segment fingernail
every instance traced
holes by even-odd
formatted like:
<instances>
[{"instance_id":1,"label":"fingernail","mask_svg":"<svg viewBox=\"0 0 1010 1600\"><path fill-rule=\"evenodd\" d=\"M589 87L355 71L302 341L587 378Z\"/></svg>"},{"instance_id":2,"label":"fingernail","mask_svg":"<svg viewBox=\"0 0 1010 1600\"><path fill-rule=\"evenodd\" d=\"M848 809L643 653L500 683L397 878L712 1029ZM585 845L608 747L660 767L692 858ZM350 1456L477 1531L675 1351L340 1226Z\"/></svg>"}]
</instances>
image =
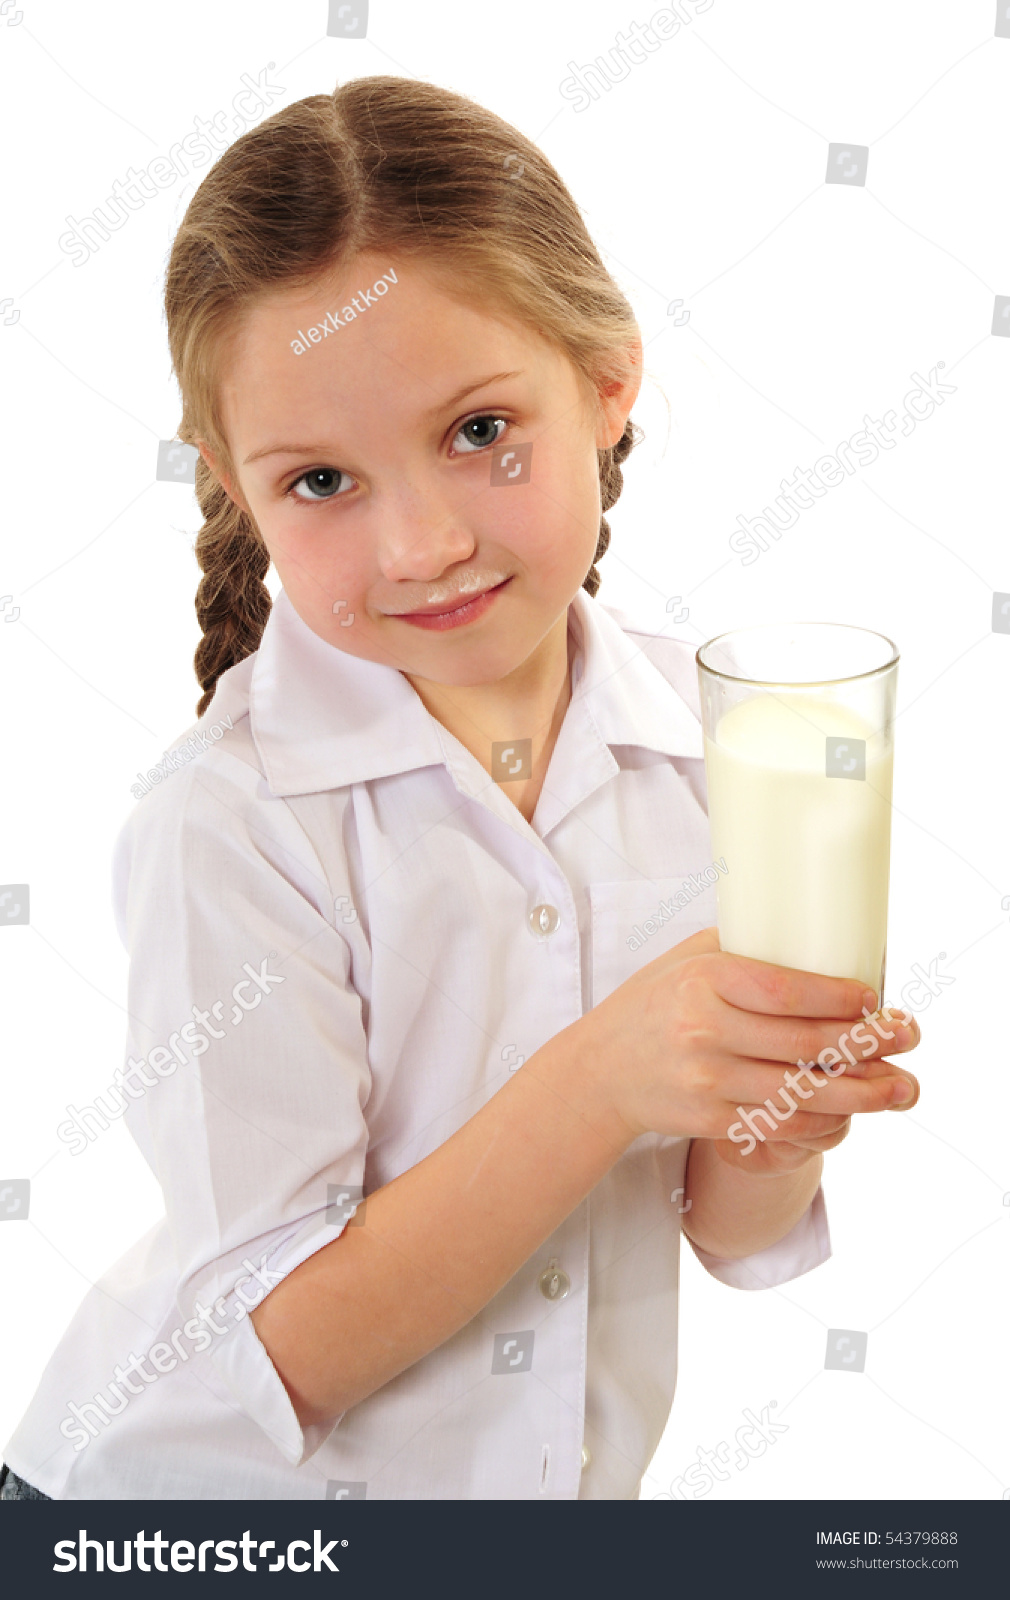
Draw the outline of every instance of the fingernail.
<instances>
[{"instance_id":1,"label":"fingernail","mask_svg":"<svg viewBox=\"0 0 1010 1600\"><path fill-rule=\"evenodd\" d=\"M903 1077L895 1088L891 1107L896 1108L909 1104L914 1100L916 1093L915 1087L909 1079Z\"/></svg>"}]
</instances>

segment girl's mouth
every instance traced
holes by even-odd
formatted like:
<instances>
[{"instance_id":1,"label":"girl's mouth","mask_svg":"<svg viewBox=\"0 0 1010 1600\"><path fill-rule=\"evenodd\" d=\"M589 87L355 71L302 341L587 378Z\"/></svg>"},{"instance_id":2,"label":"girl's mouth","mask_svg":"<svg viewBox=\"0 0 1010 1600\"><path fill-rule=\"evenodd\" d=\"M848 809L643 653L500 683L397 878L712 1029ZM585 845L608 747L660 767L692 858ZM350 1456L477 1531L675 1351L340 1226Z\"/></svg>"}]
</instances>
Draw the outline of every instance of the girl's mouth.
<instances>
[{"instance_id":1,"label":"girl's mouth","mask_svg":"<svg viewBox=\"0 0 1010 1600\"><path fill-rule=\"evenodd\" d=\"M394 619L434 631L443 631L461 626L475 620L487 612L493 604L495 599L511 580L511 575L499 584L470 599L463 600L445 610L395 614Z\"/></svg>"}]
</instances>

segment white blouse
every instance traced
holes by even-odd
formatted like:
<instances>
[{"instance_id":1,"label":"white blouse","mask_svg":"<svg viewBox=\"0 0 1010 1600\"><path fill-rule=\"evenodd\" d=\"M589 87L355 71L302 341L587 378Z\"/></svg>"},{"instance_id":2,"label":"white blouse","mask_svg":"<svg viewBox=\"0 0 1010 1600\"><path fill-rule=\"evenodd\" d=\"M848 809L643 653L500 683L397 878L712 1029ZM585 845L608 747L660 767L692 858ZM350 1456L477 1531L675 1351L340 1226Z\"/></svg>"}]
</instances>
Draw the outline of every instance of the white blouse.
<instances>
[{"instance_id":1,"label":"white blouse","mask_svg":"<svg viewBox=\"0 0 1010 1600\"><path fill-rule=\"evenodd\" d=\"M676 1381L680 1218L688 1138L643 1134L470 1323L327 1426L303 1429L246 1311L289 1272L341 1232L358 1201L419 1162L469 1120L532 1054L639 968L716 919L693 646L643 629L580 589L568 612L574 643L572 694L531 824L462 744L432 717L399 670L340 652L304 624L281 590L257 651L220 678L212 703L123 826L114 851L114 908L130 960L128 1037L119 1090L74 1113L59 1134L77 1152L98 1125L121 1113L163 1189L166 1213L83 1299L3 1457L18 1474L55 1499L635 1499L669 1417ZM732 1263L695 1251L717 1280L746 1290L780 1284L811 1270L831 1254L821 1189L794 1229L773 1247Z\"/></svg>"}]
</instances>

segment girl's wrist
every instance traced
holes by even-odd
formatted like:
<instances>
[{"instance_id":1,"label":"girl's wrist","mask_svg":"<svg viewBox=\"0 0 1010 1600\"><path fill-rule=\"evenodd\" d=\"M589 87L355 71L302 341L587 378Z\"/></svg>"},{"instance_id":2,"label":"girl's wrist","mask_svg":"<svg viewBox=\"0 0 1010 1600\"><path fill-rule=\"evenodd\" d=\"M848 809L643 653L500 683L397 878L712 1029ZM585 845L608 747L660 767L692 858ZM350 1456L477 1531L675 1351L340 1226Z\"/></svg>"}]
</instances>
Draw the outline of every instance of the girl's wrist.
<instances>
[{"instance_id":1,"label":"girl's wrist","mask_svg":"<svg viewBox=\"0 0 1010 1600\"><path fill-rule=\"evenodd\" d=\"M688 1155L684 1178L686 1198L690 1200L690 1210L682 1219L682 1228L699 1247L720 1258L736 1259L761 1250L785 1236L809 1207L820 1183L823 1159L819 1152L810 1152L814 1165L807 1161L790 1171L775 1171L748 1164L750 1157L741 1160L738 1145L729 1146L737 1159L727 1159L717 1140L693 1139ZM778 1183L755 1184L758 1178L778 1178ZM716 1144L715 1153L705 1148Z\"/></svg>"},{"instance_id":2,"label":"girl's wrist","mask_svg":"<svg viewBox=\"0 0 1010 1600\"><path fill-rule=\"evenodd\" d=\"M606 1068L606 1051L591 1020L595 1014L591 1011L559 1032L527 1064L525 1070L532 1066L546 1085L565 1099L576 1116L611 1150L615 1162L643 1132L628 1122L614 1101Z\"/></svg>"}]
</instances>

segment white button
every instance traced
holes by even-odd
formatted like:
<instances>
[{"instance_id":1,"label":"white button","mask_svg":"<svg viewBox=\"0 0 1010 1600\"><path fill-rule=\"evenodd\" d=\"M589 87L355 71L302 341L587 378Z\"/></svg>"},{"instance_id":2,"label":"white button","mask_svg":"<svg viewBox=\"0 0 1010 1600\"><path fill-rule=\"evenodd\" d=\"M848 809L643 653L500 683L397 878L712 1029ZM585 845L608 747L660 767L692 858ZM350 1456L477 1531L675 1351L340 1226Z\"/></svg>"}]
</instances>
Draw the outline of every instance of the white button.
<instances>
[{"instance_id":1,"label":"white button","mask_svg":"<svg viewBox=\"0 0 1010 1600\"><path fill-rule=\"evenodd\" d=\"M537 938L547 938L556 930L560 922L560 917L556 908L548 904L542 904L533 908L528 917L528 923L531 930Z\"/></svg>"},{"instance_id":2,"label":"white button","mask_svg":"<svg viewBox=\"0 0 1010 1600\"><path fill-rule=\"evenodd\" d=\"M570 1291L570 1278L565 1272L557 1267L556 1258L551 1258L547 1266L539 1276L538 1285L545 1298L553 1301L563 1299Z\"/></svg>"},{"instance_id":3,"label":"white button","mask_svg":"<svg viewBox=\"0 0 1010 1600\"><path fill-rule=\"evenodd\" d=\"M581 1455L581 1470L584 1471L591 1462L591 1454L589 1448L583 1444Z\"/></svg>"}]
</instances>

